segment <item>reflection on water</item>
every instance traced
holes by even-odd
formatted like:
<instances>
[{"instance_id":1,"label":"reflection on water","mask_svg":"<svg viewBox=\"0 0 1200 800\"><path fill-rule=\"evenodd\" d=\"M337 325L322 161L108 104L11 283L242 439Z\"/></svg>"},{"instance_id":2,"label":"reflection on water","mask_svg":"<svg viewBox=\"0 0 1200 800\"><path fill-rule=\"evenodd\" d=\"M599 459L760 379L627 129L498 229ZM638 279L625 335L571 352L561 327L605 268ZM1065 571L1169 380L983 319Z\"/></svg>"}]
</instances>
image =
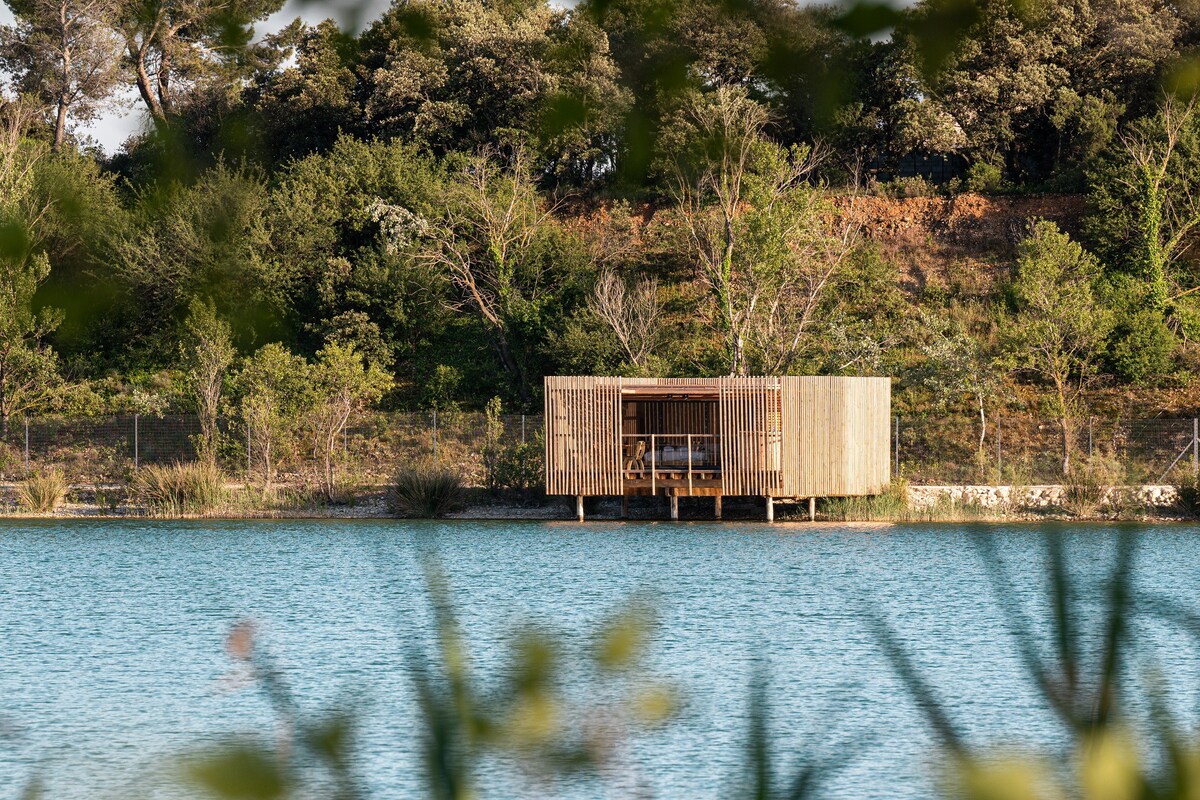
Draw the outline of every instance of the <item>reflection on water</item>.
<instances>
[{"instance_id":1,"label":"reflection on water","mask_svg":"<svg viewBox=\"0 0 1200 800\"><path fill-rule=\"evenodd\" d=\"M748 682L756 658L771 664L771 722L781 753L802 742L808 752L852 750L854 758L830 779L825 795L848 798L927 797L930 793L932 737L894 676L862 615L871 610L887 619L972 740L1054 746L1062 734L1021 673L973 537L990 536L1032 615L1044 610L1043 531L1067 537L1072 568L1084 582L1104 576L1118 529L1099 526L614 524L342 522L133 522L5 523L0 532L0 716L0 797L15 796L28 774L43 774L50 797L175 796L164 767L179 750L239 730L269 731L274 722L264 699L231 679L223 640L234 620L254 618L297 698L312 711L352 703L362 715L359 773L377 797L417 796L416 716L402 662L407 646L430 632L420 553L435 549L449 581L478 676L494 675L513 628L532 621L579 640L634 592L652 590L660 610L653 666L686 692L685 712L672 726L638 741L631 757L644 781L665 798L719 797L741 764ZM1194 605L1200 527L1150 526L1139 529L1137 589ZM1139 670L1154 666L1168 676L1174 705L1184 722L1194 724L1200 663L1194 643L1162 624L1139 620L1135 628ZM497 766L491 784L505 787L494 796L545 796L545 787L524 785ZM580 786L555 788L561 796L589 796Z\"/></svg>"}]
</instances>

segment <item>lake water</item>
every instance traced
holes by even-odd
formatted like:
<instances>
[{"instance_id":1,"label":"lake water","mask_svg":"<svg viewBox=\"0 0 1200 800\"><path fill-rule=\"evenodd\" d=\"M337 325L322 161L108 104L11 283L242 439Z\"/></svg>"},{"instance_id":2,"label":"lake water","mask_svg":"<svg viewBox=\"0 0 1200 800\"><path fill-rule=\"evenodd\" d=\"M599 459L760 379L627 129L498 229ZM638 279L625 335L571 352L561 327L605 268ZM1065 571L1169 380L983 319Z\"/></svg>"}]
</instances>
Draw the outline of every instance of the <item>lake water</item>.
<instances>
[{"instance_id":1,"label":"lake water","mask_svg":"<svg viewBox=\"0 0 1200 800\"><path fill-rule=\"evenodd\" d=\"M222 644L233 622L254 619L300 705L309 712L352 703L362 719L356 771L372 797L419 798L418 721L403 663L413 643L429 643L430 624L421 553L436 551L468 639L474 674L494 678L504 661L511 632L526 624L548 625L575 644L636 592L651 592L659 615L651 668L680 688L686 703L674 724L631 743L628 774L663 798L726 797L742 762L748 687L755 662L769 664L771 720L776 749L786 766L801 752L840 760L821 793L832 798L919 798L931 795L936 746L913 701L894 675L866 616L884 618L973 742L1053 747L1063 735L1022 673L975 540L988 536L1020 590L1021 604L1035 618L1045 609L1044 534L1064 537L1074 573L1093 590L1081 598L1086 625L1121 529L1102 525L835 525L547 523L0 521L0 797L16 797L28 777L40 774L51 798L170 797L174 755L236 732L272 735L276 724L262 693L230 681L231 664ZM1137 589L1199 608L1200 526L1138 526ZM1135 675L1153 666L1168 676L1171 702L1184 723L1193 725L1200 700L1200 659L1194 642L1164 623L1137 621ZM592 783L547 788L511 782L497 766L495 797L622 796Z\"/></svg>"}]
</instances>

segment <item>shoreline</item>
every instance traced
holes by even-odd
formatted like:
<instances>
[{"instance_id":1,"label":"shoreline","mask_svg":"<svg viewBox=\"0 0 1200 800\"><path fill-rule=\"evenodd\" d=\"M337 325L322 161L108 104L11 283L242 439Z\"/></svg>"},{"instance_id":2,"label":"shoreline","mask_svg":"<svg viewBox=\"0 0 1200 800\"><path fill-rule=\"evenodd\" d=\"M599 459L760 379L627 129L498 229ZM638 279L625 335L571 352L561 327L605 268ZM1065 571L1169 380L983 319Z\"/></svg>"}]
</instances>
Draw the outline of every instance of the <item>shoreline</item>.
<instances>
[{"instance_id":1,"label":"shoreline","mask_svg":"<svg viewBox=\"0 0 1200 800\"><path fill-rule=\"evenodd\" d=\"M1149 486L1111 487L1099 492L1089 513L1071 512L1063 503L1064 487L1055 485L1025 487L979 486L911 486L903 505L887 505L885 496L820 502L816 520L810 522L804 502L777 501L775 524L866 523L957 523L1102 522L1181 523L1198 521L1197 511L1188 508L1177 487ZM400 519L386 511L383 486L370 487L345 504L262 507L236 503L210 513L170 516L151 513L133 504L96 503L95 496L116 487L74 487L77 497L52 512L37 513L20 510L13 498L12 485L0 486L5 502L0 507L0 520L76 519L81 520L166 520L173 519L243 521L270 520L371 520ZM517 521L576 522L573 498L540 495L535 497L471 488L462 507L440 518L447 521ZM616 498L588 498L587 521L670 522L666 498L632 497L627 515L621 514L621 501ZM760 522L768 525L760 498L726 498L724 520L713 519L711 498L680 498L680 522Z\"/></svg>"}]
</instances>

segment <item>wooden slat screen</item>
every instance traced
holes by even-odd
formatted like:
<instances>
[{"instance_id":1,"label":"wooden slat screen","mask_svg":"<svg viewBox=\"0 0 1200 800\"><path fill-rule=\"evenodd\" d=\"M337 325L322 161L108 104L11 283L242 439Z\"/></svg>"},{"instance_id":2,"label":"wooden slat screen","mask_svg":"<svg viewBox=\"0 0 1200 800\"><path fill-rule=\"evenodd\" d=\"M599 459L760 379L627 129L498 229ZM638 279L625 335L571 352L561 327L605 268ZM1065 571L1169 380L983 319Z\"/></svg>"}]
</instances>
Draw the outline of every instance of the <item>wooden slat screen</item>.
<instances>
[{"instance_id":1,"label":"wooden slat screen","mask_svg":"<svg viewBox=\"0 0 1200 800\"><path fill-rule=\"evenodd\" d=\"M545 384L545 461L547 494L586 495L618 495L622 493L620 431L621 427L620 378L598 377L547 377Z\"/></svg>"},{"instance_id":2,"label":"wooden slat screen","mask_svg":"<svg viewBox=\"0 0 1200 800\"><path fill-rule=\"evenodd\" d=\"M737 376L719 379L719 399L718 412L721 436L721 458L722 492L728 495L764 495L777 493L781 477L782 439L780 405L780 383L778 378Z\"/></svg>"},{"instance_id":3,"label":"wooden slat screen","mask_svg":"<svg viewBox=\"0 0 1200 800\"><path fill-rule=\"evenodd\" d=\"M808 377L784 378L784 430L794 439L787 449L794 450L795 458L790 451L786 457L794 467L785 467L784 491L788 496L803 497L845 496L875 494L884 490L891 479L890 439L890 378Z\"/></svg>"}]
</instances>

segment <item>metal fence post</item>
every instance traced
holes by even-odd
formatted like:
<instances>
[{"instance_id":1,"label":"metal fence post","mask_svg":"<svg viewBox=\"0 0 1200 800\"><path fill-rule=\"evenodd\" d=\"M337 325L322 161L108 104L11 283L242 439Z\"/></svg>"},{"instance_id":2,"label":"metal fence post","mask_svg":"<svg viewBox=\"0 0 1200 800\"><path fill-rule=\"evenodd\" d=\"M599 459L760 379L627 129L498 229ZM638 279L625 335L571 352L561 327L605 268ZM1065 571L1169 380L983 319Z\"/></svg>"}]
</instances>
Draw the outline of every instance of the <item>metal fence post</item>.
<instances>
[{"instance_id":1,"label":"metal fence post","mask_svg":"<svg viewBox=\"0 0 1200 800\"><path fill-rule=\"evenodd\" d=\"M434 465L436 466L438 462L437 414L437 410L436 406L433 410L432 444L433 446L433 457Z\"/></svg>"},{"instance_id":2,"label":"metal fence post","mask_svg":"<svg viewBox=\"0 0 1200 800\"><path fill-rule=\"evenodd\" d=\"M522 445L526 444L526 415L523 413L521 416L521 441Z\"/></svg>"},{"instance_id":3,"label":"metal fence post","mask_svg":"<svg viewBox=\"0 0 1200 800\"><path fill-rule=\"evenodd\" d=\"M1200 418L1193 418L1192 463L1194 477L1200 478Z\"/></svg>"},{"instance_id":4,"label":"metal fence post","mask_svg":"<svg viewBox=\"0 0 1200 800\"><path fill-rule=\"evenodd\" d=\"M250 483L252 472L252 460L251 437L251 427L248 421L246 421L246 435L247 457L246 461L247 467L247 483Z\"/></svg>"},{"instance_id":5,"label":"metal fence post","mask_svg":"<svg viewBox=\"0 0 1200 800\"><path fill-rule=\"evenodd\" d=\"M1093 447L1094 445L1093 428L1094 417L1089 417L1088 422L1088 451L1089 459L1093 457Z\"/></svg>"},{"instance_id":6,"label":"metal fence post","mask_svg":"<svg viewBox=\"0 0 1200 800\"><path fill-rule=\"evenodd\" d=\"M1002 430L999 417L996 418L996 448L997 470L997 482L1002 482Z\"/></svg>"},{"instance_id":7,"label":"metal fence post","mask_svg":"<svg viewBox=\"0 0 1200 800\"><path fill-rule=\"evenodd\" d=\"M894 455L895 473L898 477L900 470L900 422L899 415L894 415Z\"/></svg>"},{"instance_id":8,"label":"metal fence post","mask_svg":"<svg viewBox=\"0 0 1200 800\"><path fill-rule=\"evenodd\" d=\"M139 468L139 414L135 413L134 418L133 458L134 468L136 472Z\"/></svg>"},{"instance_id":9,"label":"metal fence post","mask_svg":"<svg viewBox=\"0 0 1200 800\"><path fill-rule=\"evenodd\" d=\"M29 474L29 420L27 416L24 419L24 465L25 477L28 478Z\"/></svg>"}]
</instances>

